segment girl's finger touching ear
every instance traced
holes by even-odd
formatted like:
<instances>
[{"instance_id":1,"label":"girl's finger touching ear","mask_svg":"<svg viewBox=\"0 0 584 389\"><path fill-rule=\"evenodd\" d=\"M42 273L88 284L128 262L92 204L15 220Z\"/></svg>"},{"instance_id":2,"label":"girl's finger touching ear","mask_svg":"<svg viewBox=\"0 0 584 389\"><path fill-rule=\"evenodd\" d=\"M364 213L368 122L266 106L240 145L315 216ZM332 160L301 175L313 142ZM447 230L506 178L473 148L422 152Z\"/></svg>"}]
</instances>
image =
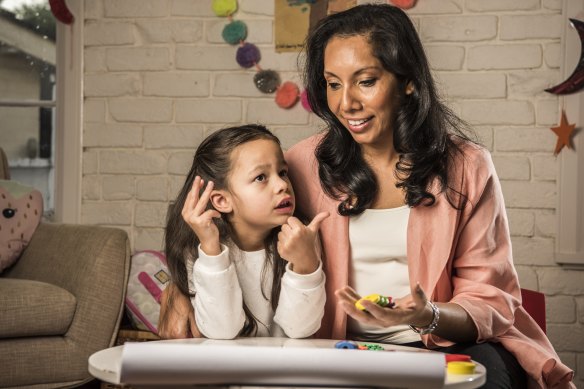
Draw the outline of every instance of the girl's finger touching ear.
<instances>
[{"instance_id":1,"label":"girl's finger touching ear","mask_svg":"<svg viewBox=\"0 0 584 389\"><path fill-rule=\"evenodd\" d=\"M209 181L204 191L201 195L195 206L195 211L198 215L199 214L203 213L206 208L210 198L214 185L212 181Z\"/></svg>"}]
</instances>

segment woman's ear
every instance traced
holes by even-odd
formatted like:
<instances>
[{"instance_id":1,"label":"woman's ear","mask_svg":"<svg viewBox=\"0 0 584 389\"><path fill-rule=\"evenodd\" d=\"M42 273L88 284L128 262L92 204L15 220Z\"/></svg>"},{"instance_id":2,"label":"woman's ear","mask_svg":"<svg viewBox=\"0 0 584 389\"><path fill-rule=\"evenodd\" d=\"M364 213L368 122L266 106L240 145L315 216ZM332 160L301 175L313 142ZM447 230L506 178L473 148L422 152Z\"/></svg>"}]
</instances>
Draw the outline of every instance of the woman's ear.
<instances>
[{"instance_id":1,"label":"woman's ear","mask_svg":"<svg viewBox=\"0 0 584 389\"><path fill-rule=\"evenodd\" d=\"M227 191L223 190L212 190L210 197L210 201L214 208L221 213L227 214L232 212L232 200L230 195Z\"/></svg>"},{"instance_id":2,"label":"woman's ear","mask_svg":"<svg viewBox=\"0 0 584 389\"><path fill-rule=\"evenodd\" d=\"M410 81L406 84L405 93L407 95L409 95L413 93L414 91L414 85L412 81Z\"/></svg>"}]
</instances>

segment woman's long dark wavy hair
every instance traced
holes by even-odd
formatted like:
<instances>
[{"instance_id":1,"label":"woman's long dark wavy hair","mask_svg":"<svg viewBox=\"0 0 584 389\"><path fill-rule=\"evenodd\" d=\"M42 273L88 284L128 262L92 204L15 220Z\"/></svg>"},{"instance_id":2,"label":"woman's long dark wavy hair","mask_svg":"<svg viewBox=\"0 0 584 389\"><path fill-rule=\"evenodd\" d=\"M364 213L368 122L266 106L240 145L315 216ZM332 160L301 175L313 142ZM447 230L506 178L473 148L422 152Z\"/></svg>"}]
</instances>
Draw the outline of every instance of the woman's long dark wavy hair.
<instances>
[{"instance_id":1,"label":"woman's long dark wavy hair","mask_svg":"<svg viewBox=\"0 0 584 389\"><path fill-rule=\"evenodd\" d=\"M374 174L362 155L360 145L355 142L348 131L329 108L327 101L327 85L324 75L324 55L327 44L334 37L365 36L370 44L374 54L386 70L393 74L398 81L399 99L393 125L393 144L400 157L396 167L397 187L405 190L406 203L410 206L434 204L436 199L429 189L433 179L438 178L441 185L440 191L447 190L447 199L454 208L462 207L461 196L452 196L460 193L453 189L449 180L449 168L454 154L460 152L458 144L461 139L471 141L462 130L467 125L441 102L437 94L424 50L414 27L408 16L399 8L385 4L365 4L327 17L321 20L309 34L305 43L304 81L310 105L315 113L326 122L328 128L316 150L316 157L319 163L319 175L323 190L331 197L342 201L338 208L341 215L358 215L371 206L378 194L378 185ZM404 93L409 82L413 87L413 92L409 94Z\"/></svg>"},{"instance_id":2,"label":"woman's long dark wavy hair","mask_svg":"<svg viewBox=\"0 0 584 389\"><path fill-rule=\"evenodd\" d=\"M232 168L231 154L235 148L248 142L260 139L270 140L280 145L280 140L262 125L245 125L222 129L215 132L209 136L200 144L195 153L192 165L184 184L176 199L169 208L165 233L165 249L169 270L173 281L185 296L193 296L189 291L186 266L187 258L197 259L199 240L191 228L184 220L181 213L188 194L191 189L196 176L200 176L206 182L213 181L215 189L229 189L228 177ZM279 298L282 277L285 269L285 262L280 256L277 250L277 237L280 227L272 229L265 241L266 257L262 271L262 293L267 300L268 298L263 288L265 278L271 266L273 272L272 289L270 293L271 307L276 310ZM213 219L219 230L221 243L228 245L233 244L231 237L232 231L227 216L223 213L221 219ZM253 336L257 331L258 322L244 303L244 309L246 316L246 322L239 336ZM213 207L209 202L207 209Z\"/></svg>"}]
</instances>

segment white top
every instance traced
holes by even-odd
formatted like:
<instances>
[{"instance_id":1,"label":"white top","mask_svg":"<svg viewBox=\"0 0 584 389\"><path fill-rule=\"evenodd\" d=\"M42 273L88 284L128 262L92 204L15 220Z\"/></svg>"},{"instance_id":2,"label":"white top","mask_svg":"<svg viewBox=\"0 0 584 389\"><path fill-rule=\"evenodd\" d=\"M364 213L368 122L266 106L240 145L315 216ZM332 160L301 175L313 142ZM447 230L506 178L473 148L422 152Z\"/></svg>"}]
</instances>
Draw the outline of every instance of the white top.
<instances>
[{"instance_id":1,"label":"white top","mask_svg":"<svg viewBox=\"0 0 584 389\"><path fill-rule=\"evenodd\" d=\"M199 257L192 266L190 260L187 269L189 273L189 288L197 294L191 299L194 309L198 328L205 337L217 339L231 339L237 337L245 323L244 302L258 322L257 336L287 336L291 338L304 338L313 334L320 328L326 298L325 289L325 277L321 263L315 273L304 275L293 272L287 264L282 280L278 306L274 314L270 301L272 282L271 267L265 274L262 295L261 276L266 254L265 250L250 252L241 251L234 245L230 247L222 246L222 252L216 256L207 256L198 245Z\"/></svg>"},{"instance_id":2,"label":"white top","mask_svg":"<svg viewBox=\"0 0 584 389\"><path fill-rule=\"evenodd\" d=\"M351 250L351 262L349 284L362 296L377 293L383 295L398 298L411 294L409 280L406 250L407 246L407 228L410 209L407 205L389 209L367 209L362 214L350 218L349 227L349 235ZM355 338L364 340L389 342L398 344L419 341L421 337L411 330L408 325L403 325L381 328L361 323L349 317L346 330Z\"/></svg>"}]
</instances>

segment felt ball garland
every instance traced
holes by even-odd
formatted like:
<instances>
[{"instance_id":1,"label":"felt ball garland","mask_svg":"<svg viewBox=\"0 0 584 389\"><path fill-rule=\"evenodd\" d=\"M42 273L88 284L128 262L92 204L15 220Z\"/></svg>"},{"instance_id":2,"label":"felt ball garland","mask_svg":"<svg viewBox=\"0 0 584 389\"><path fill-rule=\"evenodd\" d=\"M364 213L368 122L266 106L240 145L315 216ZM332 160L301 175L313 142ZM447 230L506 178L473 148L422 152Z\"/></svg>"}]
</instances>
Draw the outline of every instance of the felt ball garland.
<instances>
[{"instance_id":1,"label":"felt ball garland","mask_svg":"<svg viewBox=\"0 0 584 389\"><path fill-rule=\"evenodd\" d=\"M259 90L263 93L272 93L276 91L282 82L278 73L272 70L259 70L254 77L254 82L258 90Z\"/></svg>"},{"instance_id":2,"label":"felt ball garland","mask_svg":"<svg viewBox=\"0 0 584 389\"><path fill-rule=\"evenodd\" d=\"M261 52L257 46L246 41L248 31L245 23L241 21L236 21L232 20L232 15L238 10L237 0L213 0L212 5L212 9L215 14L220 17L227 17L230 21L225 26L222 32L222 37L225 42L231 45L240 45L236 53L236 62L242 67L248 69L256 66L257 72L254 76L253 81L257 89L261 92L267 94L276 92L275 99L276 104L281 108L288 109L292 107L300 100L305 110L312 112L305 91L300 93L299 87L292 81L281 82L280 74L273 70L263 70L259 65L261 58Z\"/></svg>"},{"instance_id":3,"label":"felt ball garland","mask_svg":"<svg viewBox=\"0 0 584 389\"><path fill-rule=\"evenodd\" d=\"M238 21L233 21L226 25L222 32L222 38L228 43L232 45L238 44L246 39L247 35L247 27L244 22Z\"/></svg>"}]
</instances>

